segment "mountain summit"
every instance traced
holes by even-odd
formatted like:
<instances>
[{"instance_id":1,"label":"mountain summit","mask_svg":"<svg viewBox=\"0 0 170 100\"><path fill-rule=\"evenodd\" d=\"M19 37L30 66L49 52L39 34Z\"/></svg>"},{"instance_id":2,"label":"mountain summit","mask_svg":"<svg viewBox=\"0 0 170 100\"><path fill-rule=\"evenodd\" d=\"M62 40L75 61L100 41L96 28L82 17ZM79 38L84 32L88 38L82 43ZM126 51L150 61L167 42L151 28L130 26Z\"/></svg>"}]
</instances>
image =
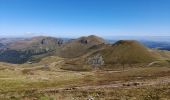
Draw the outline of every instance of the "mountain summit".
<instances>
[{"instance_id":1,"label":"mountain summit","mask_svg":"<svg viewBox=\"0 0 170 100\"><path fill-rule=\"evenodd\" d=\"M99 54L103 56L105 63L110 64L127 64L144 63L148 63L153 61L157 59L158 58L154 56L149 49L144 46L138 42L134 40L121 40L112 45L105 48L105 49L95 52L93 55Z\"/></svg>"},{"instance_id":2,"label":"mountain summit","mask_svg":"<svg viewBox=\"0 0 170 100\"><path fill-rule=\"evenodd\" d=\"M106 43L105 40L99 37L92 35L85 37L79 37L81 38L71 40L64 44L60 50L57 50L56 54L62 57L67 58L71 58L78 57L88 52L89 52L89 50L91 47Z\"/></svg>"}]
</instances>

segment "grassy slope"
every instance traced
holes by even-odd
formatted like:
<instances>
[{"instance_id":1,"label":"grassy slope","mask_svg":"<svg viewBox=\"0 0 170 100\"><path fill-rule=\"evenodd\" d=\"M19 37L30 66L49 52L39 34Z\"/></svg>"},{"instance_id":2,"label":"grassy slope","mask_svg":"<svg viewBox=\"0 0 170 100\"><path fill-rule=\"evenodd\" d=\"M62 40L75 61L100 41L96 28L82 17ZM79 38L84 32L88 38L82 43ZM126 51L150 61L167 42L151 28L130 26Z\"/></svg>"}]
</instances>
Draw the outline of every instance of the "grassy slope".
<instances>
[{"instance_id":1,"label":"grassy slope","mask_svg":"<svg viewBox=\"0 0 170 100\"><path fill-rule=\"evenodd\" d=\"M80 100L86 100L90 99L99 100L169 100L170 98L170 84L166 85L162 85L152 86L148 86L144 87L127 89L125 88L117 88L119 89L112 88L98 89L80 90L63 91L56 93L54 93L50 95L48 93L40 94L39 94L38 98L43 99L50 100L48 99L55 100L69 100L73 99Z\"/></svg>"},{"instance_id":2,"label":"grassy slope","mask_svg":"<svg viewBox=\"0 0 170 100\"><path fill-rule=\"evenodd\" d=\"M102 55L104 58L105 63L116 64L114 63L126 64L143 63L147 63L151 62L155 60L157 60L158 57L154 57L156 56L152 54L149 50L139 43L135 41L130 41L126 40L128 41L119 41L112 46L109 47L103 50L96 52L95 54L97 53Z\"/></svg>"},{"instance_id":3,"label":"grassy slope","mask_svg":"<svg viewBox=\"0 0 170 100\"><path fill-rule=\"evenodd\" d=\"M168 61L169 57L169 52L167 51L160 51L149 49L145 47L141 44L136 41L120 41L118 42L111 46L112 45L105 45L107 44L95 46L90 49L88 49L89 52L84 55L80 57L69 60L66 61L66 65L61 67L64 68L62 69L77 71L84 71L91 70L92 65L91 67L89 64L88 66L86 62L89 57L92 57L97 54L101 54L103 56L105 63L105 65L100 67L105 70L111 70L115 68L121 68L123 67L122 65L124 64L124 67L139 67L140 66L148 67L149 64L153 62L157 62L151 65L152 66L158 66L160 67L165 66L169 66L170 64Z\"/></svg>"},{"instance_id":4,"label":"grassy slope","mask_svg":"<svg viewBox=\"0 0 170 100\"><path fill-rule=\"evenodd\" d=\"M59 55L61 57L68 58L72 58L79 57L88 52L89 52L89 50L91 47L105 43L105 41L103 39L96 36L92 36L94 35L91 36L78 38L79 39L72 40L64 44L60 50L56 51L56 55Z\"/></svg>"},{"instance_id":5,"label":"grassy slope","mask_svg":"<svg viewBox=\"0 0 170 100\"><path fill-rule=\"evenodd\" d=\"M85 91L83 90L73 90L69 91L65 90L58 92L37 93L36 90L42 90L48 88L57 88L61 87L65 88L77 86L102 85L108 84L112 84L118 82L141 81L145 81L154 79L158 79L161 77L170 77L170 66L152 67L144 67L130 68L126 68L122 70L121 68L110 71L104 71L100 70L96 71L89 71L85 72L77 71L70 71L59 69L63 66L65 66L65 59L58 57L52 56L44 58L39 62L34 64L14 64L0 63L0 99L33 99L35 98L48 100L49 99L66 100L74 98L81 99L86 99L91 96L100 99L100 98L107 99L115 98L116 99L130 99L139 98L142 100L157 100L154 98L166 98L170 99L169 94L170 93L169 88L170 85L161 85L150 87L148 86L140 88L140 87L136 89L132 88L128 89L124 88L120 88L116 89L114 88L106 89L108 88L91 90L91 89ZM122 62L126 61L126 63L139 62L147 62L154 61L157 57L155 58L151 52L150 54L146 48L132 43L130 47L128 43L125 47L126 44L116 45L107 48L108 51L103 50L99 51L105 55L103 56L108 58L108 63L113 63L114 59L116 61L118 60L111 58L116 56L123 57L119 55L123 53L123 56L127 59L118 59ZM134 54L141 54L139 58ZM44 65L48 65L48 69L44 68ZM69 65L75 66L74 64L66 63ZM84 65L79 64L80 67ZM26 70L26 73L23 71ZM111 49L114 47L115 49ZM89 55L87 54L85 57Z\"/></svg>"},{"instance_id":6,"label":"grassy slope","mask_svg":"<svg viewBox=\"0 0 170 100\"><path fill-rule=\"evenodd\" d=\"M8 98L8 99L13 97L17 98L22 99L25 97L30 98L34 97L39 99L47 96L51 97L56 96L54 95L59 95L65 100L66 100L70 97L76 97L76 99L78 94L82 98L86 98L94 94L96 95L96 91L101 92L99 91L103 91L104 95L100 95L99 97L102 97L107 95L111 98L117 95L122 96L128 94L128 91L133 91L133 96L135 96L135 94L137 94L141 96L143 92L147 89L132 90L118 89L111 89L97 90L99 89L92 90L88 90L87 93L82 91L81 89L77 91L70 92L65 91L66 95L64 96L61 91L61 93L53 93L51 94L50 92L45 95L46 93L40 93L40 95L37 91L36 93L36 89L44 90L43 89L51 87L52 88L61 88L61 87L65 88L77 86L99 85L106 84L111 84L117 82L138 81L138 80L143 81L145 82L146 80L155 79L161 77L163 77L170 76L169 71L170 73L170 68L165 67L159 68L161 67L154 67L150 68L138 68L126 69L126 71L115 72L113 71L104 71L84 72L76 72L60 70L43 70L41 69L32 71L33 74L23 74L19 69L16 71L7 69L3 70L0 70L0 94L1 94L0 98ZM114 94L110 95L108 95L108 91L119 91ZM35 89L35 91L35 92L32 92L32 89ZM135 93L135 91L140 91L137 93ZM149 90L154 89L153 87ZM81 93L79 94L76 93ZM129 96L124 96L127 97Z\"/></svg>"},{"instance_id":7,"label":"grassy slope","mask_svg":"<svg viewBox=\"0 0 170 100\"><path fill-rule=\"evenodd\" d=\"M85 71L87 72L79 71L70 71L59 69L63 66L65 66L65 61L68 59L64 59L59 57L51 56L42 59L40 62L31 64L14 64L0 63L0 95L1 93L0 99L8 99L15 98L22 99L25 97L30 99L32 97L41 99L42 98L50 98L54 96L57 97L58 95L64 99L66 100L69 98L76 97L77 99L77 95L80 95L81 100L82 99L94 94L96 95L96 91L104 93L103 97L104 96L113 97L117 95L121 96L117 98L119 98L123 95L129 95L128 93L129 91L133 91L134 95L132 96L135 96L135 92L139 90L139 94L137 94L137 96L141 96L141 94L147 89L131 90L126 90L122 89L118 90L113 89L109 90L105 89L101 91L102 90L88 90L86 93L82 90L70 92L64 91L67 92L66 96L63 96L62 92L54 95L51 94L47 96L46 93L41 94L32 92L33 89L37 90L38 89L42 90L48 88L61 88L61 87L65 88L77 86L101 85L108 84L115 84L113 83L120 81L118 82L139 81L144 81L161 77L165 77L170 76L170 68L168 67L145 67L129 68L125 68L123 71L121 68L110 71L101 71L103 70L95 71ZM107 91L113 92L116 91L120 91L118 92L117 92L113 95L109 95ZM44 68L45 65L48 65L48 68ZM122 92L124 94L119 94ZM74 64L71 65L74 67ZM99 96L102 97L102 95ZM81 93L79 94L76 93Z\"/></svg>"}]
</instances>

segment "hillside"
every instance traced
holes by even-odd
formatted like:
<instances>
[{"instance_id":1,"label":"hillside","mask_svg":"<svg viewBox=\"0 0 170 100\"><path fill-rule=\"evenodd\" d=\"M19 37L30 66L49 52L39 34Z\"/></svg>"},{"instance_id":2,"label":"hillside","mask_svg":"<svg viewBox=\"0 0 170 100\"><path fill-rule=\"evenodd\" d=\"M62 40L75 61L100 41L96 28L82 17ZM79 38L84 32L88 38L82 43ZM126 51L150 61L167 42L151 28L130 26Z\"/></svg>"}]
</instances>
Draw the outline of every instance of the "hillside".
<instances>
[{"instance_id":1,"label":"hillside","mask_svg":"<svg viewBox=\"0 0 170 100\"><path fill-rule=\"evenodd\" d=\"M81 56L86 53L89 52L89 49L94 46L101 45L99 44L104 44L105 42L105 40L99 37L92 35L91 36L83 37L81 37L77 39L71 40L66 43L62 46L60 50L56 51L56 55L60 56L61 57L68 58L72 58Z\"/></svg>"},{"instance_id":2,"label":"hillside","mask_svg":"<svg viewBox=\"0 0 170 100\"><path fill-rule=\"evenodd\" d=\"M162 65L168 64L168 62L163 60L166 57L162 57L159 53L159 52L147 48L138 42L133 40L121 40L112 45L110 44L106 44L90 47L93 48L92 50L80 57L73 59L67 60L65 65L61 67L63 68L61 69L74 70L91 70L97 67L104 69L108 69L121 68L126 66L129 67L135 66L137 67L144 66L142 67L147 67L149 64L156 65L156 66L161 64ZM155 62L158 61L160 62Z\"/></svg>"},{"instance_id":3,"label":"hillside","mask_svg":"<svg viewBox=\"0 0 170 100\"><path fill-rule=\"evenodd\" d=\"M31 38L18 41L15 42L10 44L8 47L10 49L14 50L18 50L33 49L31 50L38 49L53 49L58 46L62 44L63 41L60 39L59 39L52 37L38 36L39 37L35 37Z\"/></svg>"},{"instance_id":4,"label":"hillside","mask_svg":"<svg viewBox=\"0 0 170 100\"><path fill-rule=\"evenodd\" d=\"M35 37L27 39L15 41L16 42L11 43L7 46L5 50L1 50L0 53L0 61L3 61L13 63L23 63L27 61L31 56L36 55L40 55L46 53L51 52L55 50L60 47L63 43L64 42L60 39L55 38L51 37L50 37L38 36L40 37Z\"/></svg>"},{"instance_id":5,"label":"hillside","mask_svg":"<svg viewBox=\"0 0 170 100\"><path fill-rule=\"evenodd\" d=\"M59 38L40 36L31 38L15 40L14 42L10 42L3 50L0 50L0 61L8 62L13 63L24 63L29 60L35 62L36 62L43 58L44 57L51 55L53 55L65 58L73 58L81 56L86 53L87 53L92 50L98 48L98 45L106 43L105 42L105 40L99 37L92 35L91 36L83 37L77 38L79 39L69 40L66 42L62 39L57 39Z\"/></svg>"},{"instance_id":6,"label":"hillside","mask_svg":"<svg viewBox=\"0 0 170 100\"><path fill-rule=\"evenodd\" d=\"M121 40L117 42L111 46L109 46L106 48L102 50L96 52L89 57L89 58L94 56L96 55L100 55L102 56L105 63L106 64L127 64L144 63L148 63L158 59L159 57L156 56L152 54L150 50L138 42L137 41L129 40Z\"/></svg>"}]
</instances>

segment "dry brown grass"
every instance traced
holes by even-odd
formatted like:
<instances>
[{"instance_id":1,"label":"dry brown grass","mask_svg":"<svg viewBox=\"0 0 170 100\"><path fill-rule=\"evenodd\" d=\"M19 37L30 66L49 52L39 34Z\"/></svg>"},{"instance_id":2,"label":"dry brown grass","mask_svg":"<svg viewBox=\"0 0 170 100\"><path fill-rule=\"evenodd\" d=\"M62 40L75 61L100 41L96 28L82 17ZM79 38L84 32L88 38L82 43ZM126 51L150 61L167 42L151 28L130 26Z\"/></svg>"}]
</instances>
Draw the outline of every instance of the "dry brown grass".
<instances>
[{"instance_id":1,"label":"dry brown grass","mask_svg":"<svg viewBox=\"0 0 170 100\"><path fill-rule=\"evenodd\" d=\"M58 63L58 60L56 59L53 64L53 61L49 63L49 66L50 70L44 70L43 68L45 63L47 62L41 62L38 64L32 64L31 68L27 66L29 65L13 65L12 71L10 68L11 65L5 65L7 69L4 69L0 70L0 99L33 99L35 98L48 100L50 99L65 100L69 100L73 98L77 98L82 100L85 99L89 98L91 96L97 98L97 100L101 98L106 99L112 99L110 98L121 99L130 98L134 97L136 98L140 97L141 98L146 97L147 99L147 95L155 96L157 92L153 92L155 91L159 91L154 87L146 87L135 89L130 89L121 88L115 89L111 88L95 89L87 89L86 91L81 89L77 90L71 89L72 90L67 89L70 88L85 86L91 86L89 85L96 86L113 84L118 82L122 84L122 83L131 81L134 82L144 82L148 80L152 80L161 77L166 77L170 76L170 68L168 67L133 67L135 68L128 67L123 70L120 68L113 69L109 71L100 70L100 69L95 70L91 71L74 71L64 70L60 69L60 67L65 64L63 64ZM67 88L63 90L61 91L54 91L42 93L38 93L37 91L42 90L49 89ZM169 98L167 94L165 93L169 93L170 92L163 91L163 88L168 91L166 87L161 85L160 89L164 94L159 94L159 97L163 98L161 97ZM141 95L144 93L149 90L153 90L144 95ZM128 93L132 91L132 94ZM148 100L146 99L140 99L143 100ZM138 91L140 93L135 93Z\"/></svg>"}]
</instances>

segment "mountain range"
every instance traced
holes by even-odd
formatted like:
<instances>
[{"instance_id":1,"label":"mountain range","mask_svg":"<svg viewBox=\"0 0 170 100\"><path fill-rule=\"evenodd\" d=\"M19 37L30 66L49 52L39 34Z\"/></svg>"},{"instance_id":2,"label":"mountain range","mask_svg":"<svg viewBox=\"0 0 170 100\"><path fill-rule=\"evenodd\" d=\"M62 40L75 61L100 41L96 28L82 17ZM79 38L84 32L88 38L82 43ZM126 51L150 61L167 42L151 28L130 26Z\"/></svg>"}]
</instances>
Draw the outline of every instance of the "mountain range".
<instances>
[{"instance_id":1,"label":"mountain range","mask_svg":"<svg viewBox=\"0 0 170 100\"><path fill-rule=\"evenodd\" d=\"M147 41L143 42L139 42L135 40L123 40L115 41L114 43L110 43L100 37L92 35L89 35L91 36L76 38L78 39L70 39L66 40L61 38L50 37L46 36L40 36L29 38L24 38L8 39L2 38L4 39L0 39L0 61L4 62L15 63L22 64L20 63L32 62L36 62L42 59L43 58L51 55L60 57L62 58L73 59L77 58L85 64L87 64L87 60L94 57L95 56L101 56L105 64L126 64L145 63L149 63L163 58L165 59L169 57L169 53L168 51L160 50L156 50L159 49L157 46L160 46L162 42L157 44L159 45L152 44L156 42L149 42ZM73 60L71 60L75 63L77 61ZM157 49L152 49L154 48L158 48ZM98 59L96 58L97 59L92 59L94 60ZM83 60L82 59L83 56Z\"/></svg>"}]
</instances>

